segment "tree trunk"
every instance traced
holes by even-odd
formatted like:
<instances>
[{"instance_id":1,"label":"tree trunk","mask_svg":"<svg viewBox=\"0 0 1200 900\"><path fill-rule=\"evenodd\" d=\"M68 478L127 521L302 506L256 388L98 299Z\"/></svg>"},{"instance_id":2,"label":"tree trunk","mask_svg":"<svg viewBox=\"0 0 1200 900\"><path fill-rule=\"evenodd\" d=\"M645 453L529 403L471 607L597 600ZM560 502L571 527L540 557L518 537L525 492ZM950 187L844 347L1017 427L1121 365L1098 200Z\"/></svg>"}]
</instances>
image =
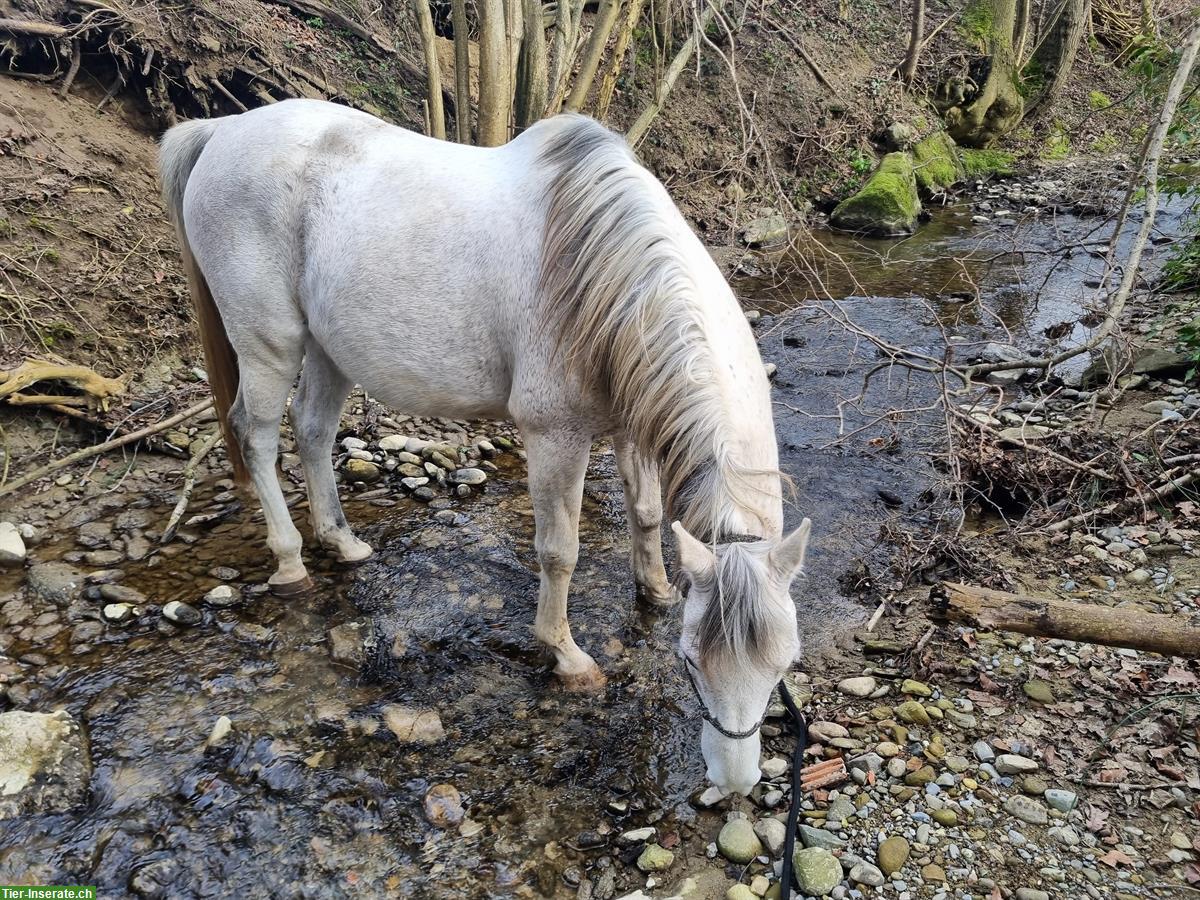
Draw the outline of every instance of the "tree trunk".
<instances>
[{"instance_id":1,"label":"tree trunk","mask_svg":"<svg viewBox=\"0 0 1200 900\"><path fill-rule=\"evenodd\" d=\"M969 72L960 78L959 88L943 86L937 104L951 136L961 145L971 147L987 147L1014 128L1021 121L1024 105L1023 99L1017 88L1017 69L1014 54L1013 40L1017 17L1018 0L972 0L964 13L964 21L976 23L985 54L971 61Z\"/></svg>"},{"instance_id":2,"label":"tree trunk","mask_svg":"<svg viewBox=\"0 0 1200 900\"><path fill-rule=\"evenodd\" d=\"M1182 616L1151 614L1132 607L1114 608L1018 595L972 586L947 582L932 591L930 597L935 613L957 622L1034 636L1129 648L1192 659L1200 657L1200 630Z\"/></svg>"},{"instance_id":3,"label":"tree trunk","mask_svg":"<svg viewBox=\"0 0 1200 900\"><path fill-rule=\"evenodd\" d=\"M429 120L429 135L442 140L446 138L441 82L440 68L436 48L436 37L428 0L412 0L412 5L416 19L427 71L427 96Z\"/></svg>"},{"instance_id":4,"label":"tree trunk","mask_svg":"<svg viewBox=\"0 0 1200 900\"><path fill-rule=\"evenodd\" d=\"M662 108L678 77L687 66L699 43L699 36L713 19L723 4L724 0L709 0L694 27L692 33L673 59L656 88L654 96L625 135L631 146L639 143Z\"/></svg>"},{"instance_id":5,"label":"tree trunk","mask_svg":"<svg viewBox=\"0 0 1200 900\"><path fill-rule=\"evenodd\" d=\"M1023 68L1025 57L1025 50L1029 32L1032 15L1032 0L1018 0L1016 23L1014 29L1013 45L1014 49L1014 60L1018 70Z\"/></svg>"},{"instance_id":6,"label":"tree trunk","mask_svg":"<svg viewBox=\"0 0 1200 900\"><path fill-rule=\"evenodd\" d=\"M460 143L469 145L471 141L471 109L469 43L469 28L466 11L466 0L452 0L452 24L454 35L455 65L455 112L457 137Z\"/></svg>"},{"instance_id":7,"label":"tree trunk","mask_svg":"<svg viewBox=\"0 0 1200 900\"><path fill-rule=\"evenodd\" d=\"M909 45L906 57L900 71L901 80L906 84L911 84L916 71L923 40L925 13L925 0L914 0L914 4Z\"/></svg>"},{"instance_id":8,"label":"tree trunk","mask_svg":"<svg viewBox=\"0 0 1200 900\"><path fill-rule=\"evenodd\" d=\"M616 41L610 65L601 83L598 93L596 111L596 117L601 120L606 117L624 59L643 8L643 0L629 0L626 17Z\"/></svg>"},{"instance_id":9,"label":"tree trunk","mask_svg":"<svg viewBox=\"0 0 1200 900\"><path fill-rule=\"evenodd\" d=\"M517 83L517 73L524 33L524 0L504 0L504 6L506 41L507 54L509 67L509 84L514 90Z\"/></svg>"},{"instance_id":10,"label":"tree trunk","mask_svg":"<svg viewBox=\"0 0 1200 900\"><path fill-rule=\"evenodd\" d=\"M664 57L671 52L674 37L673 30L674 19L673 10L673 0L651 0L654 30L657 46Z\"/></svg>"},{"instance_id":11,"label":"tree trunk","mask_svg":"<svg viewBox=\"0 0 1200 900\"><path fill-rule=\"evenodd\" d=\"M1155 17L1153 0L1141 0L1142 31L1144 35L1157 38L1159 35L1158 25Z\"/></svg>"},{"instance_id":12,"label":"tree trunk","mask_svg":"<svg viewBox=\"0 0 1200 900\"><path fill-rule=\"evenodd\" d=\"M553 115L561 109L574 66L579 20L582 14L583 0L559 0L555 23L555 28L552 49L553 68L549 83L552 92L546 111L546 115Z\"/></svg>"},{"instance_id":13,"label":"tree trunk","mask_svg":"<svg viewBox=\"0 0 1200 900\"><path fill-rule=\"evenodd\" d=\"M479 104L478 143L482 146L499 146L507 141L511 98L503 0L478 0L479 20Z\"/></svg>"},{"instance_id":14,"label":"tree trunk","mask_svg":"<svg viewBox=\"0 0 1200 900\"><path fill-rule=\"evenodd\" d=\"M524 0L524 36L521 49L515 106L517 127L523 129L540 119L545 110L548 91L546 44L542 16L541 0Z\"/></svg>"},{"instance_id":15,"label":"tree trunk","mask_svg":"<svg viewBox=\"0 0 1200 900\"><path fill-rule=\"evenodd\" d=\"M1047 27L1042 38L1034 49L1029 66L1030 74L1039 78L1042 83L1041 89L1026 109L1025 116L1031 115L1058 95L1069 77L1080 44L1085 33L1090 16L1090 0L1063 0Z\"/></svg>"},{"instance_id":16,"label":"tree trunk","mask_svg":"<svg viewBox=\"0 0 1200 900\"><path fill-rule=\"evenodd\" d=\"M583 108L620 9L621 0L602 0L596 16L587 49L566 104L567 111L576 112Z\"/></svg>"}]
</instances>

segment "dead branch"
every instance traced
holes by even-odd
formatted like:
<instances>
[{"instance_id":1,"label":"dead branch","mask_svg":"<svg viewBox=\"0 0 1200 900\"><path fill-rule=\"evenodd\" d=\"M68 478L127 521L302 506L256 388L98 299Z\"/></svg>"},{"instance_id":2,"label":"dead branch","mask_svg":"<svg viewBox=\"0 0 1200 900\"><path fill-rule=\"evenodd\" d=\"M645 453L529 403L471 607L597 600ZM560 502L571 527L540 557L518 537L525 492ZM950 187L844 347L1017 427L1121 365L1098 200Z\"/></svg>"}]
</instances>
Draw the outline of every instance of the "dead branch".
<instances>
[{"instance_id":1,"label":"dead branch","mask_svg":"<svg viewBox=\"0 0 1200 900\"><path fill-rule=\"evenodd\" d=\"M802 45L784 26L769 16L764 16L763 21L771 26L775 34L781 38L792 47L806 64L820 83L835 95L839 93L823 70Z\"/></svg>"},{"instance_id":2,"label":"dead branch","mask_svg":"<svg viewBox=\"0 0 1200 900\"><path fill-rule=\"evenodd\" d=\"M1200 473L1194 470L1147 491L1137 493L1132 496L1051 524L1042 530L1052 533L1060 532L1083 524L1097 517L1105 517L1126 512L1170 496L1194 482Z\"/></svg>"},{"instance_id":3,"label":"dead branch","mask_svg":"<svg viewBox=\"0 0 1200 900\"><path fill-rule=\"evenodd\" d=\"M236 106L242 112L248 111L248 107L229 91L216 76L211 76L209 79L210 84L223 96Z\"/></svg>"},{"instance_id":4,"label":"dead branch","mask_svg":"<svg viewBox=\"0 0 1200 900\"><path fill-rule=\"evenodd\" d=\"M1192 659L1200 655L1200 630L1182 617L1147 613L1132 607L1110 607L1019 595L975 586L946 582L931 589L930 600L934 616L973 626L1014 632L1034 636L1129 648Z\"/></svg>"},{"instance_id":5,"label":"dead branch","mask_svg":"<svg viewBox=\"0 0 1200 900\"><path fill-rule=\"evenodd\" d=\"M184 480L179 497L160 539L160 544L164 545L169 543L173 540L180 522L185 513L194 488L197 468L206 455L214 448L221 438L221 429L214 429L193 453L184 469Z\"/></svg>"},{"instance_id":6,"label":"dead branch","mask_svg":"<svg viewBox=\"0 0 1200 900\"><path fill-rule=\"evenodd\" d=\"M566 103L566 111L577 112L582 108L586 100L605 49L620 10L621 0L603 0L595 19L586 52Z\"/></svg>"},{"instance_id":7,"label":"dead branch","mask_svg":"<svg viewBox=\"0 0 1200 900\"><path fill-rule=\"evenodd\" d=\"M64 37L70 32L69 28L51 23L29 20L21 20L9 18L0 18L0 30L6 31L13 34L39 38L49 38L56 39Z\"/></svg>"},{"instance_id":8,"label":"dead branch","mask_svg":"<svg viewBox=\"0 0 1200 900\"><path fill-rule=\"evenodd\" d=\"M22 390L41 381L64 381L83 391L92 402L104 407L109 399L124 392L125 384L119 379L112 379L101 376L88 367L63 365L39 359L29 359L13 370L0 370L0 399L7 399L11 403L32 403L27 394L21 401L12 399ZM49 402L62 403L76 398L55 397Z\"/></svg>"},{"instance_id":9,"label":"dead branch","mask_svg":"<svg viewBox=\"0 0 1200 900\"><path fill-rule=\"evenodd\" d=\"M106 442L76 451L60 459L42 466L27 474L11 482L0 485L0 496L4 496L13 492L52 473L72 464L139 441L144 438L164 431L211 408L212 402L211 398L194 405L162 421Z\"/></svg>"},{"instance_id":10,"label":"dead branch","mask_svg":"<svg viewBox=\"0 0 1200 900\"><path fill-rule=\"evenodd\" d=\"M69 92L78 73L81 63L82 55L79 41L72 41L72 56L71 61L63 82L58 91L59 97L65 97Z\"/></svg>"}]
</instances>

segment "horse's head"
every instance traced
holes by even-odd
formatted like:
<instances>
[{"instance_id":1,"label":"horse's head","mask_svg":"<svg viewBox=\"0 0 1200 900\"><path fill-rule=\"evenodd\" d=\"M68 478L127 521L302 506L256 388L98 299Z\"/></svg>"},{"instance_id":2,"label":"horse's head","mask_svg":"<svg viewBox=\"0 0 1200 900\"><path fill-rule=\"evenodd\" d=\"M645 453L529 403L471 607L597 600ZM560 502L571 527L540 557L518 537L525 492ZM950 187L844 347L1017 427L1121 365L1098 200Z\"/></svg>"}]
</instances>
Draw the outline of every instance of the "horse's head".
<instances>
[{"instance_id":1,"label":"horse's head","mask_svg":"<svg viewBox=\"0 0 1200 900\"><path fill-rule=\"evenodd\" d=\"M704 710L701 745L709 779L724 792L746 795L760 779L760 727L775 686L794 663L800 650L795 607L789 590L792 580L802 570L811 524L806 518L793 533L782 539L748 540L717 544L715 551L688 533L678 521L671 526L677 538L677 561L688 586L680 645L686 668Z\"/></svg>"}]
</instances>

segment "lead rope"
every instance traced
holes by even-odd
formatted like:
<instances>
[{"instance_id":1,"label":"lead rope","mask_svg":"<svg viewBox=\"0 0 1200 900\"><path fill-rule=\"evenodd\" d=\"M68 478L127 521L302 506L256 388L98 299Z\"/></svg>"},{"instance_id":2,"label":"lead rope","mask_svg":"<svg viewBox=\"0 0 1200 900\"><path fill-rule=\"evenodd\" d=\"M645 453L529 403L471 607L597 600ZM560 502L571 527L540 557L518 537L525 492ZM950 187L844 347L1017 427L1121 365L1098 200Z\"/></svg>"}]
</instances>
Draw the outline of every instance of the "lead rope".
<instances>
[{"instance_id":1,"label":"lead rope","mask_svg":"<svg viewBox=\"0 0 1200 900\"><path fill-rule=\"evenodd\" d=\"M801 801L803 758L806 745L807 725L788 689L785 682L781 680L778 687L781 698L793 721L796 732L796 741L792 764L791 798L786 823L784 850L781 877L781 900L790 900L792 889L792 861Z\"/></svg>"}]
</instances>

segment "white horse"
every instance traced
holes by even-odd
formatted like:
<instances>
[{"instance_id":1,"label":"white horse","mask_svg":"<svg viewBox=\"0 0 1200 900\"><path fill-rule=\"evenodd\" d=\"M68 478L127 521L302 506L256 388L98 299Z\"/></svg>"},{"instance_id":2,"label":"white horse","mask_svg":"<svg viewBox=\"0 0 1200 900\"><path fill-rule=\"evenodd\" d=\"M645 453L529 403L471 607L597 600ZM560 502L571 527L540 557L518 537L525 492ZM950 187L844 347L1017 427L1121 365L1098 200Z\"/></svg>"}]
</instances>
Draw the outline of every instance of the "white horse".
<instances>
[{"instance_id":1,"label":"white horse","mask_svg":"<svg viewBox=\"0 0 1200 900\"><path fill-rule=\"evenodd\" d=\"M308 585L300 535L291 519L275 473L280 423L295 377L301 375L290 412L318 539L346 562L361 560L373 551L349 529L339 501L329 453L344 401L355 382L400 413L453 418L511 418L524 436L541 574L534 634L555 654L557 675L572 689L596 689L605 681L594 660L575 644L566 616L568 587L576 562L582 489L592 440L611 434L625 493L636 583L649 603L672 602L661 550L662 495L673 517L680 565L690 585L680 642L706 713L701 742L711 781L726 792L748 793L760 776L758 727L774 686L799 654L796 613L788 587L804 561L808 520L786 539L769 386L749 325L728 286L657 180L639 165L623 140L587 117L560 116L538 123L504 147L485 149L432 140L339 105L294 99L228 118L179 124L162 139L161 164L166 205L177 225L216 401L236 473L251 480L265 512L268 543L279 565L269 582L281 594Z\"/></svg>"}]
</instances>

